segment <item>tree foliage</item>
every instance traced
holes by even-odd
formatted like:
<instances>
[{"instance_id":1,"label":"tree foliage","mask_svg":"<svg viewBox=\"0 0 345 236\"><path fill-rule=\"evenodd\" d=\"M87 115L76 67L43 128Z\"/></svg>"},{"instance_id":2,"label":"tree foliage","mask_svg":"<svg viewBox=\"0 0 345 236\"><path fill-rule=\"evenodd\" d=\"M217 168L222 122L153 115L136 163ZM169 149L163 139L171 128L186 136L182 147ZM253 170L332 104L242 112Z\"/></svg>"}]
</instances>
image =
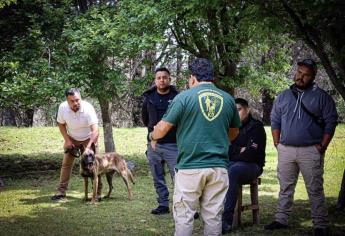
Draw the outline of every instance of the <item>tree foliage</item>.
<instances>
[{"instance_id":1,"label":"tree foliage","mask_svg":"<svg viewBox=\"0 0 345 236\"><path fill-rule=\"evenodd\" d=\"M345 13L345 5L342 0L331 0L327 1L321 0L308 0L304 1L292 0L270 0L268 1L257 1L261 8L265 18L270 18L284 29L288 33L293 33L295 37L303 39L306 44L310 47L319 58L332 83L341 96L345 101Z\"/></svg>"},{"instance_id":2,"label":"tree foliage","mask_svg":"<svg viewBox=\"0 0 345 236\"><path fill-rule=\"evenodd\" d=\"M31 108L52 104L61 99L63 90L69 86L77 86L83 89L84 94L108 102L129 93L139 95L151 82L154 69L161 61L165 65L172 61L179 65L176 74L178 79L182 77L181 57L186 61L196 57L206 57L215 62L217 85L227 91L232 93L238 87L246 88L258 95L264 91L272 96L286 86L288 81L286 77L292 62L290 45L296 39L302 38L320 59L337 91L345 98L344 80L345 76L345 55L344 51L345 31L344 4L339 0L322 1L273 0L262 1L252 0L238 0L234 1L218 0L163 0L158 2L154 0L110 0L104 1L84 0L72 1L68 0L32 1L27 0L15 1L0 1L0 40L2 44L0 51L0 107L15 107ZM177 83L183 86L184 82L179 79Z\"/></svg>"},{"instance_id":3,"label":"tree foliage","mask_svg":"<svg viewBox=\"0 0 345 236\"><path fill-rule=\"evenodd\" d=\"M141 26L146 24L155 27L158 25L164 26L166 34L172 33L174 37L174 42L179 47L185 50L195 57L202 57L211 59L215 65L216 71L217 85L226 90L232 93L234 88L243 84L243 80L247 78L254 82L253 77L258 78L263 74L274 74L278 71L269 71L273 67L263 66L260 73L255 72L256 76L248 73L253 72L256 67L247 64L253 62L252 58L247 58L249 50L254 50L259 54L264 54L266 49L269 42L266 27L263 22L259 22L259 7L249 1L230 1L218 0L206 1L202 0L182 1L163 0L158 4L153 1L148 0L146 1L133 1L136 8L143 9L148 12L153 12L157 14L152 14L142 19L137 19L135 23ZM278 61L283 57L274 58L278 53L272 53L268 59ZM281 81L284 70L280 70L280 74L275 79ZM265 85L273 85L272 92L278 83L272 82ZM284 64L283 68L286 68L286 59L279 63ZM129 7L129 11L133 11L133 7ZM255 40L255 50L252 44Z\"/></svg>"},{"instance_id":4,"label":"tree foliage","mask_svg":"<svg viewBox=\"0 0 345 236\"><path fill-rule=\"evenodd\" d=\"M21 1L16 5L12 5L1 9L1 17L0 22L2 47L0 53L1 62L0 63L0 84L0 107L9 107L13 106L25 108L31 108L48 104L54 102L58 96L56 92L60 90L62 82L58 79L58 74L56 70L57 62L56 64L55 55L64 20L64 13L65 7L63 4L59 5L45 4L40 1Z\"/></svg>"},{"instance_id":5,"label":"tree foliage","mask_svg":"<svg viewBox=\"0 0 345 236\"><path fill-rule=\"evenodd\" d=\"M115 10L111 8L96 8L96 7L83 14L75 17L66 23L63 34L63 38L66 43L66 51L61 56L66 59L65 64L65 70L64 77L67 83L72 84L78 87L82 87L89 96L97 98L101 96L106 98L110 98L120 90L125 77L118 62L123 58L123 54L121 40L118 36L117 27L117 23L115 19Z\"/></svg>"},{"instance_id":6,"label":"tree foliage","mask_svg":"<svg viewBox=\"0 0 345 236\"><path fill-rule=\"evenodd\" d=\"M0 9L6 6L16 2L16 0L0 0Z\"/></svg>"}]
</instances>

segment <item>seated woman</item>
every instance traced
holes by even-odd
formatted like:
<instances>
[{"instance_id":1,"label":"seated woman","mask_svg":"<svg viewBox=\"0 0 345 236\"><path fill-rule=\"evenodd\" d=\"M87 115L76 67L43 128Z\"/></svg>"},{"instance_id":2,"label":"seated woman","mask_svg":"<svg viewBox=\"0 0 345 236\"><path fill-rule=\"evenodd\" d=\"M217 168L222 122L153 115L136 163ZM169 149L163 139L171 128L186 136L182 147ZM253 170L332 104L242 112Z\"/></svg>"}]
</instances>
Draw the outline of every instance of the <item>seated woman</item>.
<instances>
[{"instance_id":1,"label":"seated woman","mask_svg":"<svg viewBox=\"0 0 345 236\"><path fill-rule=\"evenodd\" d=\"M239 185L250 183L262 174L265 160L266 134L262 123L251 116L248 102L244 99L238 97L235 101L242 125L239 134L230 147L229 151L230 165L228 170L229 178L229 188L226 197L223 216L222 217L222 233L225 234L230 232L232 227L233 215L237 200L237 193Z\"/></svg>"}]
</instances>

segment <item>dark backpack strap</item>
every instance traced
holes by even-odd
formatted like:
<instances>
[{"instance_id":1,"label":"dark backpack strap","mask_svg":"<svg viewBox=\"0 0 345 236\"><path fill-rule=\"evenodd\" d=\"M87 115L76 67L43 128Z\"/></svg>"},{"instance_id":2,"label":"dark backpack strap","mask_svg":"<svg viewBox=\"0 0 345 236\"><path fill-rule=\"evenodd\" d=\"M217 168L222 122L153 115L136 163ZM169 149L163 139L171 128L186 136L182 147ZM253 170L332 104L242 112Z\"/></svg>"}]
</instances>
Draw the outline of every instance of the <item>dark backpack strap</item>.
<instances>
[{"instance_id":1,"label":"dark backpack strap","mask_svg":"<svg viewBox=\"0 0 345 236\"><path fill-rule=\"evenodd\" d=\"M325 124L324 125L324 121L322 117L317 116L311 112L307 109L302 101L299 103L301 103L301 107L306 114L307 112L307 116L308 115L312 118L314 122L322 128L324 128ZM298 97L297 92L292 89L290 89L296 100L297 102Z\"/></svg>"}]
</instances>

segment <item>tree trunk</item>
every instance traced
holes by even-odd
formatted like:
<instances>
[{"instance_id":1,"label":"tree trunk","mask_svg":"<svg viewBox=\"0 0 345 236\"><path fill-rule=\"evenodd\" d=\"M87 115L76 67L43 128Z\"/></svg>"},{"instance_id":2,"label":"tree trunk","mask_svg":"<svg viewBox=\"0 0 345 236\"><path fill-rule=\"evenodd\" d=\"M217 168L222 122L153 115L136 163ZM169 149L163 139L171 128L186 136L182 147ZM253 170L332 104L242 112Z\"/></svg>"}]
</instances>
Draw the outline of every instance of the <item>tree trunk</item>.
<instances>
[{"instance_id":1,"label":"tree trunk","mask_svg":"<svg viewBox=\"0 0 345 236\"><path fill-rule=\"evenodd\" d=\"M23 114L23 120L24 126L28 127L32 127L33 125L33 119L34 113L34 109L26 109Z\"/></svg>"},{"instance_id":2,"label":"tree trunk","mask_svg":"<svg viewBox=\"0 0 345 236\"><path fill-rule=\"evenodd\" d=\"M262 99L262 110L263 114L262 121L265 125L270 125L270 114L273 106L273 102L274 100L267 89L262 89L261 93Z\"/></svg>"},{"instance_id":3,"label":"tree trunk","mask_svg":"<svg viewBox=\"0 0 345 236\"><path fill-rule=\"evenodd\" d=\"M108 101L107 99L102 97L98 97L98 99L101 109L103 125L104 137L105 152L114 152L116 151L113 136L112 126L111 121L111 115L109 99Z\"/></svg>"},{"instance_id":4,"label":"tree trunk","mask_svg":"<svg viewBox=\"0 0 345 236\"><path fill-rule=\"evenodd\" d=\"M337 205L337 208L341 210L345 209L345 168L344 171L342 181L341 188L339 194Z\"/></svg>"},{"instance_id":5,"label":"tree trunk","mask_svg":"<svg viewBox=\"0 0 345 236\"><path fill-rule=\"evenodd\" d=\"M183 79L182 72L183 61L182 60L183 58L181 48L177 48L176 53L176 81L179 81Z\"/></svg>"},{"instance_id":6,"label":"tree trunk","mask_svg":"<svg viewBox=\"0 0 345 236\"><path fill-rule=\"evenodd\" d=\"M317 29L309 28L304 25L299 17L293 9L289 5L287 1L281 0L282 5L286 11L290 16L298 30L304 35L303 39L306 44L312 49L319 58L334 87L345 101L345 87L343 84L344 78L337 75L335 68L332 64L329 56L326 52L324 47L324 43L317 33L316 35ZM340 72L342 72L343 68L340 63Z\"/></svg>"},{"instance_id":7,"label":"tree trunk","mask_svg":"<svg viewBox=\"0 0 345 236\"><path fill-rule=\"evenodd\" d=\"M328 56L325 52L324 50L321 42L317 43L319 44L313 45L308 44L313 50L320 59L322 64L332 83L334 87L341 96L345 102L345 88L343 85L344 78L341 78L341 77L337 75L336 71L330 60Z\"/></svg>"},{"instance_id":8,"label":"tree trunk","mask_svg":"<svg viewBox=\"0 0 345 236\"><path fill-rule=\"evenodd\" d=\"M4 109L3 111L2 109L1 116L1 125L4 126L18 126L16 122L15 113L12 109Z\"/></svg>"},{"instance_id":9,"label":"tree trunk","mask_svg":"<svg viewBox=\"0 0 345 236\"><path fill-rule=\"evenodd\" d=\"M78 0L78 4L80 12L85 13L87 10L88 9L87 0Z\"/></svg>"},{"instance_id":10,"label":"tree trunk","mask_svg":"<svg viewBox=\"0 0 345 236\"><path fill-rule=\"evenodd\" d=\"M214 82L217 87L228 93L233 96L235 95L235 89L233 86L229 86L226 80L232 80L236 73L236 64L232 62L229 62L225 67L224 72L224 76L220 76L218 72L216 70L215 73L215 77L216 77Z\"/></svg>"}]
</instances>

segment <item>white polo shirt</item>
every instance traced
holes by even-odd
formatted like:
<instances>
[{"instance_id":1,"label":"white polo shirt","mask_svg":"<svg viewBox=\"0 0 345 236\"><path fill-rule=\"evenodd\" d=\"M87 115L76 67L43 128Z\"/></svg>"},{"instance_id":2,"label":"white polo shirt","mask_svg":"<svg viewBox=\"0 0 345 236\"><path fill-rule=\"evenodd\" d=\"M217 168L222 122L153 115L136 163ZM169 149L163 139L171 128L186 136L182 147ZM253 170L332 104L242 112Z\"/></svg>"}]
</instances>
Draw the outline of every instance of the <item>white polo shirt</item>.
<instances>
[{"instance_id":1,"label":"white polo shirt","mask_svg":"<svg viewBox=\"0 0 345 236\"><path fill-rule=\"evenodd\" d=\"M90 126L94 124L98 124L98 121L96 113L92 105L87 102L82 100L80 108L76 113L71 109L66 101L60 104L58 111L57 122L61 124L66 124L67 132L69 136L78 141L83 141L89 139L91 135L91 130Z\"/></svg>"}]
</instances>

